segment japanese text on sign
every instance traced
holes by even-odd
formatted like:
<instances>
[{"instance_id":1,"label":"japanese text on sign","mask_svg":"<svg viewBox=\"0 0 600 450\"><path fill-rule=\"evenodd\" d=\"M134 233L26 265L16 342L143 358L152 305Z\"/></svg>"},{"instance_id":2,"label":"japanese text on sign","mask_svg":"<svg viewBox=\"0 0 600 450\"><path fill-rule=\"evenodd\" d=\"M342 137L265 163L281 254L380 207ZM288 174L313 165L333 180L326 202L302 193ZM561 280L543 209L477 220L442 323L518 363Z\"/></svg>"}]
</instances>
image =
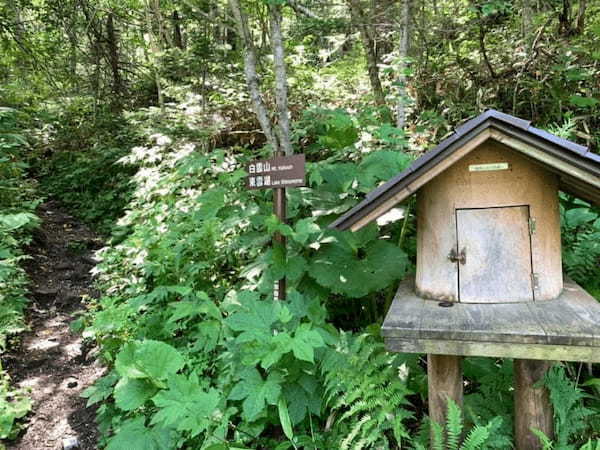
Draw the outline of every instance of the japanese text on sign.
<instances>
[{"instance_id":1,"label":"japanese text on sign","mask_svg":"<svg viewBox=\"0 0 600 450\"><path fill-rule=\"evenodd\" d=\"M247 181L247 188L252 189L279 188L290 187L297 187L305 185L305 157L302 153L298 155L276 157L269 160L252 162L247 167L248 176Z\"/></svg>"}]
</instances>

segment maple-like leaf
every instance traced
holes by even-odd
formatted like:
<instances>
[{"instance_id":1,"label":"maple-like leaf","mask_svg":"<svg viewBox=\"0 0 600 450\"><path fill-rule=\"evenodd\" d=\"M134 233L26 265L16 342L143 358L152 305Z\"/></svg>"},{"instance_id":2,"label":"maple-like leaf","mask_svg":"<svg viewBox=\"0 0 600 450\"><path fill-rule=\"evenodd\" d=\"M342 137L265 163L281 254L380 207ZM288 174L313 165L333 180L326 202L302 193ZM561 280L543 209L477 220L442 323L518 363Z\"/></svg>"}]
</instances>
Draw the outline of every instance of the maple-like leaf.
<instances>
[{"instance_id":1,"label":"maple-like leaf","mask_svg":"<svg viewBox=\"0 0 600 450\"><path fill-rule=\"evenodd\" d=\"M185 361L182 355L173 347L163 342L151 340L146 340L127 343L122 349L116 357L115 366L116 370L121 376L131 378L151 378L154 380L164 380L171 374L175 373L183 367Z\"/></svg>"},{"instance_id":2,"label":"maple-like leaf","mask_svg":"<svg viewBox=\"0 0 600 450\"><path fill-rule=\"evenodd\" d=\"M215 413L221 399L219 392L214 389L204 391L200 385L197 376L193 375L189 378L183 375L174 375L168 378L167 389L160 392L152 399L156 406L160 408L153 418L151 423L156 424L160 423L166 427L172 426L179 431L190 431L193 437L206 430L211 423L211 418Z\"/></svg>"},{"instance_id":3,"label":"maple-like leaf","mask_svg":"<svg viewBox=\"0 0 600 450\"><path fill-rule=\"evenodd\" d=\"M256 368L248 368L243 373L241 379L232 390L229 396L230 400L244 400L242 405L244 418L250 421L256 420L264 410L266 404L275 405L277 402L281 393L281 383L283 378L278 372L270 373L265 381Z\"/></svg>"},{"instance_id":4,"label":"maple-like leaf","mask_svg":"<svg viewBox=\"0 0 600 450\"><path fill-rule=\"evenodd\" d=\"M356 298L362 297L370 293L387 287L394 281L403 277L408 266L408 259L405 253L397 246L382 240L377 240L366 245L364 252L351 247L349 243L341 241L331 244L321 250L311 262L309 272L311 276L320 284L336 293Z\"/></svg>"}]
</instances>

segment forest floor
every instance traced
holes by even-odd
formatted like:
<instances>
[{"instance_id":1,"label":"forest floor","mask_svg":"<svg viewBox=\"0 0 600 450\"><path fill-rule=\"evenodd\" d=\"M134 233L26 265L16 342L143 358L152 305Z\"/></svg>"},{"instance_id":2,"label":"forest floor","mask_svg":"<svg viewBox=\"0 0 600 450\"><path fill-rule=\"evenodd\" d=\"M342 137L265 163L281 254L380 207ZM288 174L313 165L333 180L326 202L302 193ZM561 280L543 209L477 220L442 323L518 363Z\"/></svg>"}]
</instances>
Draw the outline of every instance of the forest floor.
<instances>
[{"instance_id":1,"label":"forest floor","mask_svg":"<svg viewBox=\"0 0 600 450\"><path fill-rule=\"evenodd\" d=\"M30 302L27 315L29 331L23 334L19 345L3 358L4 367L8 370L15 384L30 389L33 402L33 410L24 426L24 431L18 440L7 445L9 449L21 450L62 449L65 439L76 438L79 443L78 449L96 449L98 432L94 421L95 407L86 408L86 400L80 397L81 392L103 374L104 370L93 355L93 349L76 333L70 331L69 325L84 308L82 298L98 296L92 286L90 270L95 264L91 252L102 245L101 239L94 233L71 216L65 213L55 201L48 201L39 207L38 214L43 221L27 251L31 258L25 266L31 280L30 293Z\"/></svg>"}]
</instances>

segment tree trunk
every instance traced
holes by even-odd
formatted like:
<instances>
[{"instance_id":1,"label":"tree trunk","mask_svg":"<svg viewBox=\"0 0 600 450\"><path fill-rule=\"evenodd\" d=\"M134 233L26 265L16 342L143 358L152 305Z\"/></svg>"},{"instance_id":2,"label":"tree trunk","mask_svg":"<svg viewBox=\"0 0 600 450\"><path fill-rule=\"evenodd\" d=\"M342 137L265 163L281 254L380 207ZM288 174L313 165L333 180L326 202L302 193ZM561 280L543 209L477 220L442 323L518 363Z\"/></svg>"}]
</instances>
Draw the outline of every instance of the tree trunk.
<instances>
[{"instance_id":1,"label":"tree trunk","mask_svg":"<svg viewBox=\"0 0 600 450\"><path fill-rule=\"evenodd\" d=\"M148 34L150 42L150 47L153 57L149 64L151 65L157 92L157 100L160 108L164 113L164 101L159 71L156 66L156 55L160 52L159 41L160 37L155 36L152 24L152 6L149 2L152 0L148 0L146 11L146 22Z\"/></svg>"},{"instance_id":2,"label":"tree trunk","mask_svg":"<svg viewBox=\"0 0 600 450\"><path fill-rule=\"evenodd\" d=\"M288 92L284 48L281 27L282 16L281 11L281 5L270 4L269 9L271 32L271 37L274 60L275 78L275 89L276 93L275 97L278 111L278 120L279 140L281 148L285 155L289 155L293 154L293 150L290 135L290 127L288 101Z\"/></svg>"},{"instance_id":3,"label":"tree trunk","mask_svg":"<svg viewBox=\"0 0 600 450\"><path fill-rule=\"evenodd\" d=\"M239 0L229 0L229 5L236 23L239 35L244 46L244 71L254 110L267 141L271 146L274 154L281 150L269 118L267 110L262 97L257 69L257 59L256 52L252 37L248 25L246 16L241 7Z\"/></svg>"},{"instance_id":4,"label":"tree trunk","mask_svg":"<svg viewBox=\"0 0 600 450\"><path fill-rule=\"evenodd\" d=\"M368 20L359 0L348 0L352 20L359 31L366 55L367 65L369 78L376 104L383 107L386 103L385 98L379 75L379 59L375 40L372 33L372 22Z\"/></svg>"},{"instance_id":5,"label":"tree trunk","mask_svg":"<svg viewBox=\"0 0 600 450\"><path fill-rule=\"evenodd\" d=\"M570 34L571 30L571 7L570 0L562 0L562 9L559 15L559 23L558 28L559 26L558 32L562 35L566 35Z\"/></svg>"},{"instance_id":6,"label":"tree trunk","mask_svg":"<svg viewBox=\"0 0 600 450\"><path fill-rule=\"evenodd\" d=\"M533 9L531 4L532 0L522 0L522 35L524 39L529 43L531 39L532 29L532 25L533 21L532 19L533 13Z\"/></svg>"},{"instance_id":7,"label":"tree trunk","mask_svg":"<svg viewBox=\"0 0 600 450\"><path fill-rule=\"evenodd\" d=\"M399 86L399 96L397 106L396 126L400 129L404 129L406 122L406 106L407 92L406 85L407 81L406 72L407 67L406 60L408 56L410 43L410 14L411 0L401 0L400 39L399 51L400 63L399 69L400 71L398 80Z\"/></svg>"},{"instance_id":8,"label":"tree trunk","mask_svg":"<svg viewBox=\"0 0 600 450\"><path fill-rule=\"evenodd\" d=\"M113 79L113 93L115 96L113 103L117 109L120 109L121 101L121 96L123 92L123 86L120 72L119 51L118 39L114 24L113 14L111 11L108 15L106 24L107 34L107 38L108 56Z\"/></svg>"},{"instance_id":9,"label":"tree trunk","mask_svg":"<svg viewBox=\"0 0 600 450\"><path fill-rule=\"evenodd\" d=\"M173 41L175 46L183 51L185 48L181 28L181 20L178 11L174 10L172 15L173 37Z\"/></svg>"},{"instance_id":10,"label":"tree trunk","mask_svg":"<svg viewBox=\"0 0 600 450\"><path fill-rule=\"evenodd\" d=\"M583 33L585 26L585 15L587 4L587 0L580 0L579 5L578 11L575 24L575 29L578 34L579 34Z\"/></svg>"}]
</instances>

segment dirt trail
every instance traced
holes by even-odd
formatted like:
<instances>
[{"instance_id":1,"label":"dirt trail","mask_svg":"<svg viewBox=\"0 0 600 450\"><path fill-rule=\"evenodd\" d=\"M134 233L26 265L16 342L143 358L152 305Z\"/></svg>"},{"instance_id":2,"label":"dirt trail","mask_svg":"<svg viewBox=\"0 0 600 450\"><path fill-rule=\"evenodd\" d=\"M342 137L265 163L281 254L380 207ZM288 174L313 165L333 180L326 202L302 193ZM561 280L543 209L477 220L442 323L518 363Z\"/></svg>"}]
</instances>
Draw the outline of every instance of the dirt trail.
<instances>
[{"instance_id":1,"label":"dirt trail","mask_svg":"<svg viewBox=\"0 0 600 450\"><path fill-rule=\"evenodd\" d=\"M30 331L24 334L19 348L2 358L15 384L30 388L34 406L22 435L17 441L7 444L9 449L22 450L63 449L63 439L76 438L79 442L78 449L96 449L97 431L94 421L95 408L85 408L85 399L80 398L80 393L103 374L103 367L89 355L90 351L79 335L70 331L69 324L83 308L81 297L96 295L91 286L91 276L89 272L95 263L92 257L92 251L103 243L95 234L59 208L55 202L50 201L41 206L38 213L43 222L27 252L33 257L25 267L32 282L28 319Z\"/></svg>"}]
</instances>

